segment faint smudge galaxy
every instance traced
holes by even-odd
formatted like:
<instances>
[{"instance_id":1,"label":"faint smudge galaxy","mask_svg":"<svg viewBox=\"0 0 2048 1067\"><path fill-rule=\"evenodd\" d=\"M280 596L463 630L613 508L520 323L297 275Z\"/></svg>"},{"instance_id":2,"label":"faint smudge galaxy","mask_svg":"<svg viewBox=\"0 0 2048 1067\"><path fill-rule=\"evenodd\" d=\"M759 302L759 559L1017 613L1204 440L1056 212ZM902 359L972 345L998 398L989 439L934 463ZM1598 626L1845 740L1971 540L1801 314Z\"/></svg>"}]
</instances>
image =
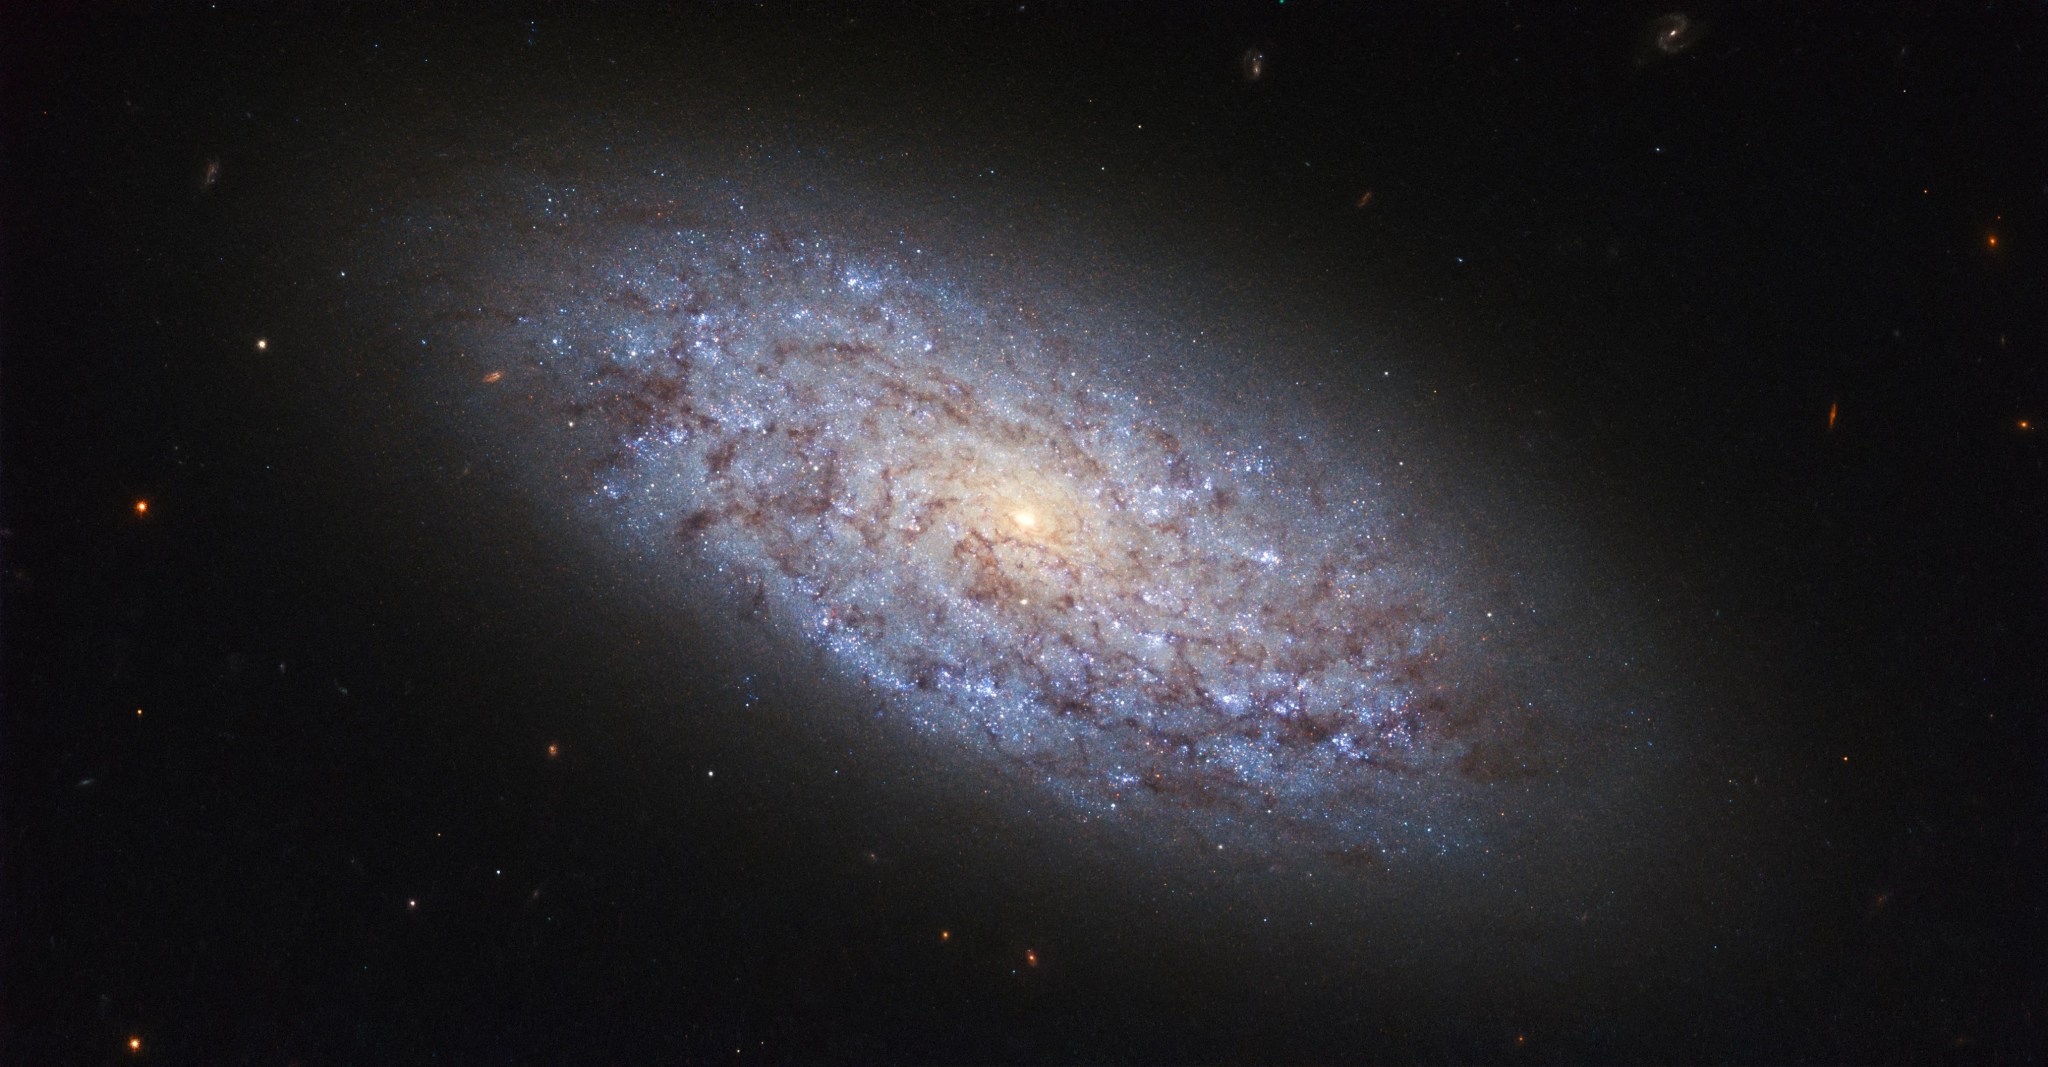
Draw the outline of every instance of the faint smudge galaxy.
<instances>
[{"instance_id":1,"label":"faint smudge galaxy","mask_svg":"<svg viewBox=\"0 0 2048 1067\"><path fill-rule=\"evenodd\" d=\"M470 350L525 359L561 415L610 442L590 467L589 508L641 550L679 558L790 648L817 653L852 696L967 758L1006 772L1090 819L1166 819L1206 840L1362 854L1454 849L1472 837L1472 794L1527 774L1522 745L1545 709L1510 695L1484 661L1485 619L1443 574L1467 564L1427 542L1355 459L1331 454L1309 418L1212 386L1218 375L1244 372L1104 331L1054 322L1027 303L952 281L908 247L843 248L811 233L716 231L645 220L592 224L574 241L574 270L526 262L517 300L457 309Z\"/></svg>"}]
</instances>

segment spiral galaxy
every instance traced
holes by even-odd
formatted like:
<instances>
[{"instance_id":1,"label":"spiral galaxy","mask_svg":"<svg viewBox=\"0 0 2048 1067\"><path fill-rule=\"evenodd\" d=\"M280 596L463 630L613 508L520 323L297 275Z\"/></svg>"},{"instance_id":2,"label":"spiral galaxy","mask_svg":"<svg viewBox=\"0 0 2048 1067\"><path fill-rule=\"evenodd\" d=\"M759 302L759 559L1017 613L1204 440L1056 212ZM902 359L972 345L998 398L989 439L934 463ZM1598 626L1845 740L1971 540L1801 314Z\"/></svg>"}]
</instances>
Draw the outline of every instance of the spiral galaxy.
<instances>
[{"instance_id":1,"label":"spiral galaxy","mask_svg":"<svg viewBox=\"0 0 2048 1067\"><path fill-rule=\"evenodd\" d=\"M1533 774L1527 745L1546 710L1503 686L1485 651L1497 625L1455 577L1463 561L1453 540L1428 535L1359 458L1332 447L1311 418L1206 383L1258 368L1199 360L1167 340L1085 323L948 276L918 249L881 243L850 251L821 233L709 231L630 212L579 227L568 266L513 256L526 273L487 304L442 308L468 351L520 360L543 405L603 440L588 468L587 510L623 541L709 580L784 647L814 655L850 696L956 753L1050 794L1084 819L1165 820L1206 840L1373 855L1454 848L1473 831L1471 793Z\"/></svg>"}]
</instances>

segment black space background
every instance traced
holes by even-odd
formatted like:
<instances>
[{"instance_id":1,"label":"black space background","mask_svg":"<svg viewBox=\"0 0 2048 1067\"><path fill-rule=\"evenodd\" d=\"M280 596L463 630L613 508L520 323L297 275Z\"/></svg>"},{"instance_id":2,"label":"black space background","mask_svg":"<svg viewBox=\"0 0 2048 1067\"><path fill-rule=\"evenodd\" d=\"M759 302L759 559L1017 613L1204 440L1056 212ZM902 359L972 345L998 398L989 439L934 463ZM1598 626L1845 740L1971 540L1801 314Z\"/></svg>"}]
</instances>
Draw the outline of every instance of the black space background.
<instances>
[{"instance_id":1,"label":"black space background","mask_svg":"<svg viewBox=\"0 0 2048 1067\"><path fill-rule=\"evenodd\" d=\"M2022 427L2047 420L2048 13L2039 4L1697 5L1698 45L1676 58L1647 51L1648 5L1025 5L460 9L174 5L5 10L4 533L4 1037L9 1064L135 1060L182 1062L1730 1060L2034 1060L2044 1041L2043 435ZM1777 731L1802 793L1778 808L1834 904L1781 969L1705 979L1710 994L1617 1012L1483 993L1456 1019L1377 1018L1365 993L1257 982L1182 972L1141 956L1018 973L1017 955L1068 929L1060 894L976 896L975 877L867 861L857 813L862 801L753 778L721 792L680 786L747 754L707 746L687 767L649 759L666 705L629 666L587 672L619 625L574 592L585 579L509 532L490 564L448 561L433 502L382 444L311 433L237 366L264 327L234 181L290 153L294 123L344 95L412 92L411 58L542 85L609 58L655 67L665 51L738 55L732 78L946 110L1000 153L1098 155L1121 177L1088 195L1187 200L1256 263L1286 260L1330 290L1371 282L1391 332L1444 353L1463 405L1626 504L1596 521L1671 563L1720 656L1798 691ZM1238 57L1257 46L1271 73L1247 85ZM222 160L221 187L198 191L207 159ZM392 505L363 508L368 479Z\"/></svg>"}]
</instances>

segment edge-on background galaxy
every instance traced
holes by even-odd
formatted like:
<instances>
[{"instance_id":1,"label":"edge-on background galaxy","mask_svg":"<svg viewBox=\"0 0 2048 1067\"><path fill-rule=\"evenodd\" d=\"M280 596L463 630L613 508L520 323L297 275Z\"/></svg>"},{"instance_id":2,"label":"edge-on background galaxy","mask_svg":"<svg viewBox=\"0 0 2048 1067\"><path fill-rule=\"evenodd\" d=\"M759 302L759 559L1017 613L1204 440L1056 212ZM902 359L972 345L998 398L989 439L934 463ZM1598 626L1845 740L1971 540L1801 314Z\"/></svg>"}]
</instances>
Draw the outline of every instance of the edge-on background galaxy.
<instances>
[{"instance_id":1,"label":"edge-on background galaxy","mask_svg":"<svg viewBox=\"0 0 2048 1067\"><path fill-rule=\"evenodd\" d=\"M615 144L665 142L611 131L541 139L577 166L471 169L372 230L371 259L424 271L395 285L393 343L424 350L411 380L454 416L455 432L518 452L563 513L705 626L762 637L749 654L827 681L839 692L809 715L864 715L902 725L969 775L995 770L1062 819L1132 831L1131 840L1384 864L1401 855L1499 856L1513 826L1535 831L1560 804L1574 821L1597 817L1634 771L1608 761L1648 737L1647 709L1626 703L1617 652L1589 641L1556 531L1533 531L1479 504L1390 403L1362 413L1331 404L1294 354L1217 345L1182 298L1137 289L1112 305L1077 290L1048 233L966 241L987 251L971 264L939 226L858 187L830 207L810 161L800 168L693 166L657 151L629 162Z\"/></svg>"}]
</instances>

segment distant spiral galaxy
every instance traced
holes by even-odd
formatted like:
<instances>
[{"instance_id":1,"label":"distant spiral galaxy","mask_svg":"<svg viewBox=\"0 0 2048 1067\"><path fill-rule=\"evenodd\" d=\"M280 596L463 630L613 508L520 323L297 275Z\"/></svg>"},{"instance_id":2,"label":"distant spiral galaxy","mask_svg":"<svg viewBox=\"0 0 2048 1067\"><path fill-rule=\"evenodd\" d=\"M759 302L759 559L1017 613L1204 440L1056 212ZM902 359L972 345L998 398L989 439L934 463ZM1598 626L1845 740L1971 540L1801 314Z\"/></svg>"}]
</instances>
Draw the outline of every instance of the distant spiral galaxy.
<instances>
[{"instance_id":1,"label":"distant spiral galaxy","mask_svg":"<svg viewBox=\"0 0 2048 1067\"><path fill-rule=\"evenodd\" d=\"M1481 575L1471 547L1416 519L1414 493L1391 491L1365 458L1268 390L1217 385L1261 373L1256 362L1193 357L1181 343L1046 306L953 274L909 240L856 242L815 228L742 226L753 220L632 204L604 209L564 192L527 198L537 225L500 227L488 270L467 266L428 300L471 378L485 367L587 443L575 461L584 519L644 559L666 560L720 591L715 601L677 591L676 604L710 626L757 626L780 648L823 665L842 703L896 721L971 766L1002 774L1082 819L1165 824L1209 842L1364 856L1450 851L1478 840L1497 795L1542 773L1542 744L1575 710L1515 662L1516 628L1536 609Z\"/></svg>"}]
</instances>

